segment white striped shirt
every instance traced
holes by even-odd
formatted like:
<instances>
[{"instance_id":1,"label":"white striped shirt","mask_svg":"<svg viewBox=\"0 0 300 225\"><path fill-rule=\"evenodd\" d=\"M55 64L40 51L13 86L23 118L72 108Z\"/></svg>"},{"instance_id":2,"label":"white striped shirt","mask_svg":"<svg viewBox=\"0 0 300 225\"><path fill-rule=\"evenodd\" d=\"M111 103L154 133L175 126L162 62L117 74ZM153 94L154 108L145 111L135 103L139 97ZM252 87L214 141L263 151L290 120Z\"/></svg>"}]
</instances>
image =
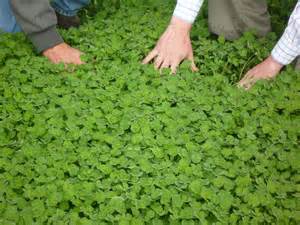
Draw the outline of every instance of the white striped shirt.
<instances>
[{"instance_id":1,"label":"white striped shirt","mask_svg":"<svg viewBox=\"0 0 300 225\"><path fill-rule=\"evenodd\" d=\"M292 62L296 57L300 55L300 0L298 0L296 7L291 16L287 27L283 35L275 47L272 52L272 57L281 64L286 65ZM177 4L175 9L173 15L189 23L193 23L195 20L199 12L204 0L177 0Z\"/></svg>"},{"instance_id":2,"label":"white striped shirt","mask_svg":"<svg viewBox=\"0 0 300 225\"><path fill-rule=\"evenodd\" d=\"M199 12L204 0L177 0L177 4L175 9L173 15L181 19L190 23L193 23L195 20Z\"/></svg>"},{"instance_id":3,"label":"white striped shirt","mask_svg":"<svg viewBox=\"0 0 300 225\"><path fill-rule=\"evenodd\" d=\"M278 62L284 65L290 64L296 57L300 55L300 0L298 0L298 2L289 20L289 23L282 36L272 51L272 57Z\"/></svg>"}]
</instances>

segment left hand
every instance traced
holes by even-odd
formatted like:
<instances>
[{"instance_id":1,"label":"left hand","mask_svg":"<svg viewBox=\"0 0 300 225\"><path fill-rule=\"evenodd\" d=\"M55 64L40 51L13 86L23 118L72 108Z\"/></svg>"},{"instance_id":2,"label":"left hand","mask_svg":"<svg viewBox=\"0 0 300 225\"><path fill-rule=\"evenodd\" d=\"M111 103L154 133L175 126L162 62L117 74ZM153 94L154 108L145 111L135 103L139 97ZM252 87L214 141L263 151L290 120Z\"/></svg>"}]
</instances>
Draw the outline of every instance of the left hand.
<instances>
[{"instance_id":1,"label":"left hand","mask_svg":"<svg viewBox=\"0 0 300 225\"><path fill-rule=\"evenodd\" d=\"M190 30L192 25L178 18L173 17L170 24L157 43L156 46L148 55L143 61L143 64L147 64L154 59L154 63L155 69L161 70L165 68L171 68L172 73L175 74L178 66L183 60L187 59L191 61L191 67L192 71L199 71L195 64L194 59L192 46L190 38Z\"/></svg>"},{"instance_id":2,"label":"left hand","mask_svg":"<svg viewBox=\"0 0 300 225\"><path fill-rule=\"evenodd\" d=\"M272 58L272 56L270 56L261 63L257 65L246 73L246 74L243 78L238 84L238 86L248 90L259 80L266 79L270 79L275 78L278 73L279 73L283 66L283 65L279 63Z\"/></svg>"},{"instance_id":3,"label":"left hand","mask_svg":"<svg viewBox=\"0 0 300 225\"><path fill-rule=\"evenodd\" d=\"M56 64L60 63L69 64L79 65L84 64L80 57L82 54L83 53L65 43L61 43L51 48L44 50L42 54L47 58L53 63Z\"/></svg>"}]
</instances>

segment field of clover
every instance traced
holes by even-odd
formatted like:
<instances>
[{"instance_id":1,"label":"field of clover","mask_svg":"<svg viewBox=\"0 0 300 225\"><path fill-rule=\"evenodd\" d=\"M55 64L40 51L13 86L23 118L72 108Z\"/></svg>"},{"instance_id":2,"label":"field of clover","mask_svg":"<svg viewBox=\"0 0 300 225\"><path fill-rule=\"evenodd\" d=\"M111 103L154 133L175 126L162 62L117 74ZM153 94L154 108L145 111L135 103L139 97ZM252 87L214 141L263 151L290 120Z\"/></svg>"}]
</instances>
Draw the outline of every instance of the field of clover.
<instances>
[{"instance_id":1,"label":"field of clover","mask_svg":"<svg viewBox=\"0 0 300 225\"><path fill-rule=\"evenodd\" d=\"M259 41L252 33L247 33L239 40L231 42L210 35L207 28L206 12L202 14L195 24L192 34L196 62L200 70L196 73L190 72L188 64L183 63L175 76L166 71L161 74L154 70L152 65L141 65L141 60L153 46L168 23L175 1L131 1L122 1L115 7L92 8L82 15L85 22L80 28L61 32L67 42L83 51L86 64L75 68L51 64L45 59L36 55L24 35L0 35L0 225L7 225L175 225L267 224L282 225L300 225L300 161L299 148L300 126L300 77L290 65L274 81L260 82L248 92L238 89L235 84L247 70L268 55L276 40L275 33Z\"/></svg>"}]
</instances>

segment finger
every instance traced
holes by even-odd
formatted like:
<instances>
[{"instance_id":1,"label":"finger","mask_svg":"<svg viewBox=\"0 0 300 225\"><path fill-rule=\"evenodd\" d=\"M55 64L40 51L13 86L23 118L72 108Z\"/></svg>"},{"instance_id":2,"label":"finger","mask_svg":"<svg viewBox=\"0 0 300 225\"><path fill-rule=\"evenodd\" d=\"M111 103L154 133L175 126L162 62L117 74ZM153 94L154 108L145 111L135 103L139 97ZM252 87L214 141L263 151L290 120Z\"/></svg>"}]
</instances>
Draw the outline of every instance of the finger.
<instances>
[{"instance_id":1,"label":"finger","mask_svg":"<svg viewBox=\"0 0 300 225\"><path fill-rule=\"evenodd\" d=\"M76 61L75 64L80 65L82 65L86 63L84 62L80 59Z\"/></svg>"},{"instance_id":2,"label":"finger","mask_svg":"<svg viewBox=\"0 0 300 225\"><path fill-rule=\"evenodd\" d=\"M178 65L180 64L181 60L179 59L174 60L171 64L171 72L172 74L176 74Z\"/></svg>"},{"instance_id":3,"label":"finger","mask_svg":"<svg viewBox=\"0 0 300 225\"><path fill-rule=\"evenodd\" d=\"M241 85L241 86L248 82L249 79L251 79L251 77L255 75L253 74L252 70L251 70L247 72L244 77L240 80L239 85Z\"/></svg>"},{"instance_id":4,"label":"finger","mask_svg":"<svg viewBox=\"0 0 300 225\"><path fill-rule=\"evenodd\" d=\"M249 87L250 89L251 84L250 86L251 82L251 81L249 78L248 80L244 80L244 81L238 83L238 86L247 90Z\"/></svg>"},{"instance_id":5,"label":"finger","mask_svg":"<svg viewBox=\"0 0 300 225\"><path fill-rule=\"evenodd\" d=\"M81 53L77 58L77 64L80 65L85 64L85 62L81 59L81 55L84 53Z\"/></svg>"},{"instance_id":6,"label":"finger","mask_svg":"<svg viewBox=\"0 0 300 225\"><path fill-rule=\"evenodd\" d=\"M174 65L171 65L171 72L174 76L175 75L177 71L177 67L174 63Z\"/></svg>"},{"instance_id":7,"label":"finger","mask_svg":"<svg viewBox=\"0 0 300 225\"><path fill-rule=\"evenodd\" d=\"M191 62L191 68L192 72L198 72L199 70L196 65L194 59L193 52L191 52L188 56L188 60L192 61Z\"/></svg>"},{"instance_id":8,"label":"finger","mask_svg":"<svg viewBox=\"0 0 300 225\"><path fill-rule=\"evenodd\" d=\"M84 63L82 62L79 55L74 55L73 57L65 60L64 59L64 63L67 64L80 65Z\"/></svg>"},{"instance_id":9,"label":"finger","mask_svg":"<svg viewBox=\"0 0 300 225\"><path fill-rule=\"evenodd\" d=\"M70 58L71 63L76 65L80 65L84 63L83 62L81 59L81 55L83 55L83 53L78 50L77 51L72 57L73 58Z\"/></svg>"},{"instance_id":10,"label":"finger","mask_svg":"<svg viewBox=\"0 0 300 225\"><path fill-rule=\"evenodd\" d=\"M251 88L257 81L257 79L253 79L251 80L247 83L244 85L245 90L247 90L247 91L251 89Z\"/></svg>"},{"instance_id":11,"label":"finger","mask_svg":"<svg viewBox=\"0 0 300 225\"><path fill-rule=\"evenodd\" d=\"M74 56L74 58L72 58L67 62L70 64L78 65L82 63L79 56Z\"/></svg>"},{"instance_id":12,"label":"finger","mask_svg":"<svg viewBox=\"0 0 300 225\"><path fill-rule=\"evenodd\" d=\"M247 74L249 75L245 74L247 75L239 82L239 86L245 89L246 90L248 90L256 83L257 79L254 74Z\"/></svg>"},{"instance_id":13,"label":"finger","mask_svg":"<svg viewBox=\"0 0 300 225\"><path fill-rule=\"evenodd\" d=\"M155 69L159 69L161 66L164 60L165 59L161 56L158 56L155 60L154 65Z\"/></svg>"},{"instance_id":14,"label":"finger","mask_svg":"<svg viewBox=\"0 0 300 225\"><path fill-rule=\"evenodd\" d=\"M54 58L53 61L51 58L51 60L54 64L58 64L62 62L63 62L63 60L58 58Z\"/></svg>"},{"instance_id":15,"label":"finger","mask_svg":"<svg viewBox=\"0 0 300 225\"><path fill-rule=\"evenodd\" d=\"M191 68L192 72L198 72L199 70L194 61L192 61L191 64Z\"/></svg>"},{"instance_id":16,"label":"finger","mask_svg":"<svg viewBox=\"0 0 300 225\"><path fill-rule=\"evenodd\" d=\"M82 58L83 55L84 57L85 53L81 52L80 51L79 60L79 65L86 64L86 63Z\"/></svg>"},{"instance_id":17,"label":"finger","mask_svg":"<svg viewBox=\"0 0 300 225\"><path fill-rule=\"evenodd\" d=\"M59 57L57 57L50 55L45 55L48 60L52 63L54 64L58 64L59 62Z\"/></svg>"},{"instance_id":18,"label":"finger","mask_svg":"<svg viewBox=\"0 0 300 225\"><path fill-rule=\"evenodd\" d=\"M164 60L164 61L161 66L161 69L165 68L169 68L170 66L169 60Z\"/></svg>"},{"instance_id":19,"label":"finger","mask_svg":"<svg viewBox=\"0 0 300 225\"><path fill-rule=\"evenodd\" d=\"M162 70L166 68L169 68L170 66L169 60L165 60L162 64L160 68L160 73L162 73Z\"/></svg>"},{"instance_id":20,"label":"finger","mask_svg":"<svg viewBox=\"0 0 300 225\"><path fill-rule=\"evenodd\" d=\"M147 64L154 58L158 55L158 51L155 49L151 51L147 56L148 57L145 57L142 63L143 64Z\"/></svg>"},{"instance_id":21,"label":"finger","mask_svg":"<svg viewBox=\"0 0 300 225\"><path fill-rule=\"evenodd\" d=\"M193 52L190 52L188 55L187 59L191 61L194 61Z\"/></svg>"},{"instance_id":22,"label":"finger","mask_svg":"<svg viewBox=\"0 0 300 225\"><path fill-rule=\"evenodd\" d=\"M250 82L254 79L255 75L256 74L253 74L249 73L251 74L246 75L244 79L243 79L241 83L244 84L246 84Z\"/></svg>"}]
</instances>

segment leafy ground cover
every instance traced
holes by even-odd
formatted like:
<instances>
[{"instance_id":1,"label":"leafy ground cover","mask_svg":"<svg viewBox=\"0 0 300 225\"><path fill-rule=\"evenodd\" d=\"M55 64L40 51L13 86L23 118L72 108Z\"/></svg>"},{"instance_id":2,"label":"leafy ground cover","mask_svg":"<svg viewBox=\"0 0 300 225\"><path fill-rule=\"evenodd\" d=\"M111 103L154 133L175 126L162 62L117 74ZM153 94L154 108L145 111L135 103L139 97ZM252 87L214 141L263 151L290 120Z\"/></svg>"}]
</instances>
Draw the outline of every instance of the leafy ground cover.
<instances>
[{"instance_id":1,"label":"leafy ground cover","mask_svg":"<svg viewBox=\"0 0 300 225\"><path fill-rule=\"evenodd\" d=\"M209 37L205 19L199 19L192 35L197 64L200 68L199 73L191 73L184 63L176 76L169 75L167 71L160 75L150 66L140 65L141 59L152 47L164 28L171 13L173 3L161 1L152 1L142 5L132 2L120 5L114 12L102 11L78 30L62 31L66 41L84 51L87 64L76 68L53 65L35 54L23 35L1 36L0 73L0 224L7 225L17 224L30 225L51 224L55 225L146 224L184 224L300 224L299 132L300 128L299 76L290 66L273 82L261 82L248 92L237 89L235 84L246 70L268 54L275 40L274 34L260 41L250 34L246 34L239 40L231 42Z\"/></svg>"}]
</instances>

